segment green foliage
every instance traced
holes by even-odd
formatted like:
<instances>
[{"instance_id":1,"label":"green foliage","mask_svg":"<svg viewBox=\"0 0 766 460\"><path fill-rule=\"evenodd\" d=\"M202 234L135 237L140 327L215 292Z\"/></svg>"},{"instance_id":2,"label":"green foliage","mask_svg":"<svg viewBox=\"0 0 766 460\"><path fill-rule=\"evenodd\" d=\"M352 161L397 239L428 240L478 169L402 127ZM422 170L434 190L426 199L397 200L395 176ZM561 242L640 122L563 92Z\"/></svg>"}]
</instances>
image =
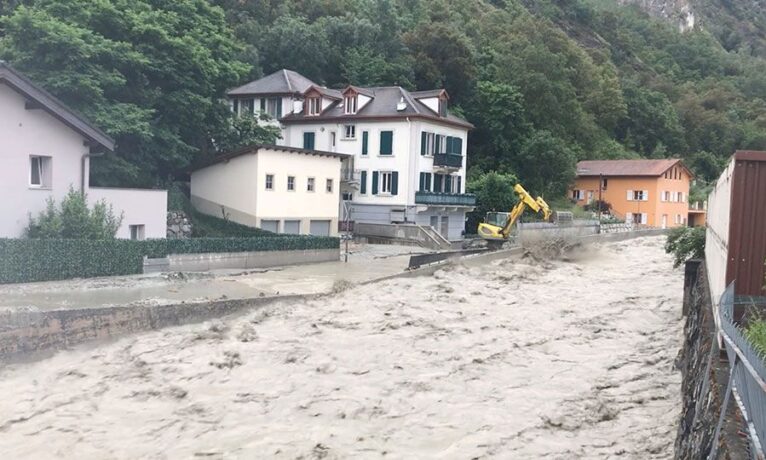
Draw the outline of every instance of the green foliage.
<instances>
[{"instance_id":1,"label":"green foliage","mask_svg":"<svg viewBox=\"0 0 766 460\"><path fill-rule=\"evenodd\" d=\"M686 262L687 260L697 258L703 258L705 249L705 227L679 227L671 230L668 235L665 247L666 253L674 255L674 266L677 267Z\"/></svg>"},{"instance_id":2,"label":"green foliage","mask_svg":"<svg viewBox=\"0 0 766 460\"><path fill-rule=\"evenodd\" d=\"M245 114L237 116L231 116L226 127L218 136L214 141L218 151L228 152L250 145L260 143L267 144L273 144L282 136L279 128L271 125L259 124L256 116ZM269 119L269 115L262 115L262 119Z\"/></svg>"},{"instance_id":3,"label":"green foliage","mask_svg":"<svg viewBox=\"0 0 766 460\"><path fill-rule=\"evenodd\" d=\"M508 212L517 203L518 199L513 188L519 182L514 174L504 174L492 171L470 179L467 183L467 191L476 195L477 205L475 210L467 215L466 227L465 229L467 234L475 234L479 224L483 219L486 213L495 211L500 212Z\"/></svg>"},{"instance_id":4,"label":"green foliage","mask_svg":"<svg viewBox=\"0 0 766 460\"><path fill-rule=\"evenodd\" d=\"M211 138L225 128L227 122L220 99L226 88L233 86L247 74L248 67L236 59L243 49L226 23L223 11L204 0L159 1L155 0L36 0L1 18L3 34L0 38L0 58L6 60L94 122L117 140L117 152L123 163L108 163L109 158L96 158L92 163L94 184L125 185L151 185L192 161L198 152L208 150Z\"/></svg>"},{"instance_id":5,"label":"green foliage","mask_svg":"<svg viewBox=\"0 0 766 460\"><path fill-rule=\"evenodd\" d=\"M701 182L710 182L716 167L738 149L766 149L766 40L762 32L766 15L758 2L703 0L692 5L704 27L681 33L675 22L651 17L640 8L611 0L282 0L177 0L11 0L0 5L0 55L118 138L118 153L93 160L94 183L144 185L166 181L170 174L220 149L271 136L257 131L250 120L231 120L220 99L225 89L286 66L334 89L348 85L400 85L410 89L447 88L451 106L478 127L470 136L469 160L472 171L516 172L524 186L537 187L550 199L563 194L576 160L651 157L680 157L693 164Z\"/></svg>"},{"instance_id":6,"label":"green foliage","mask_svg":"<svg viewBox=\"0 0 766 460\"><path fill-rule=\"evenodd\" d=\"M48 198L46 209L36 218L30 216L30 222L26 230L26 237L36 239L86 239L90 240L113 239L122 222L123 216L116 216L111 205L102 200L95 203L92 208L88 208L87 196L71 188L57 207L53 198Z\"/></svg>"},{"instance_id":7,"label":"green foliage","mask_svg":"<svg viewBox=\"0 0 766 460\"><path fill-rule=\"evenodd\" d=\"M143 256L158 258L173 254L319 249L333 249L339 247L339 239L334 237L284 236L275 235L271 237L249 238L207 238L176 240L146 240L142 241L113 239L109 240L37 239L0 239L0 284L45 281L62 279L125 275L141 273L143 268Z\"/></svg>"},{"instance_id":8,"label":"green foliage","mask_svg":"<svg viewBox=\"0 0 766 460\"><path fill-rule=\"evenodd\" d=\"M749 319L747 327L744 331L744 334L755 350L762 356L766 356L766 320L762 317L758 317L750 320Z\"/></svg>"}]
</instances>

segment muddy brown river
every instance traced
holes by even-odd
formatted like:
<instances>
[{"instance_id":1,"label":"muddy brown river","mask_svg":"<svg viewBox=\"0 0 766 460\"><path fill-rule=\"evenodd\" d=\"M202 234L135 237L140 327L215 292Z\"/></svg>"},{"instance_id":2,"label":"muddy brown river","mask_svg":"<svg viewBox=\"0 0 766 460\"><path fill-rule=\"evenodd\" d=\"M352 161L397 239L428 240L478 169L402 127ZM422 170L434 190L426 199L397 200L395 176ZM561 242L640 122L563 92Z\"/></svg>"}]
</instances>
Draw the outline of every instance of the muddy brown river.
<instances>
[{"instance_id":1,"label":"muddy brown river","mask_svg":"<svg viewBox=\"0 0 766 460\"><path fill-rule=\"evenodd\" d=\"M584 458L671 459L680 401L680 375L672 365L681 343L682 274L663 251L664 237L651 237L587 248L567 260L547 261L521 260L451 266L430 277L400 279L346 289L337 294L300 303L281 303L225 320L134 335L110 343L61 352L43 361L5 366L0 373L0 451L6 459L74 458L78 459L433 458L571 459Z\"/></svg>"}]
</instances>

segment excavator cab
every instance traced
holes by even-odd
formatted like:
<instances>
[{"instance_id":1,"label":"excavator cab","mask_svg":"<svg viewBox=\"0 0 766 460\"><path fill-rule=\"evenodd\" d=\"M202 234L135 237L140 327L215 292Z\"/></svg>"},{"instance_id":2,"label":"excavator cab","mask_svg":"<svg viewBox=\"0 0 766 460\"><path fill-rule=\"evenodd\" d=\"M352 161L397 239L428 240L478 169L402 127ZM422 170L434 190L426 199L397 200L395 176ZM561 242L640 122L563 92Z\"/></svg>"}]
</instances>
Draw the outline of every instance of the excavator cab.
<instances>
[{"instance_id":1,"label":"excavator cab","mask_svg":"<svg viewBox=\"0 0 766 460\"><path fill-rule=\"evenodd\" d=\"M488 212L485 216L484 222L491 225L497 226L502 228L507 223L509 212Z\"/></svg>"}]
</instances>

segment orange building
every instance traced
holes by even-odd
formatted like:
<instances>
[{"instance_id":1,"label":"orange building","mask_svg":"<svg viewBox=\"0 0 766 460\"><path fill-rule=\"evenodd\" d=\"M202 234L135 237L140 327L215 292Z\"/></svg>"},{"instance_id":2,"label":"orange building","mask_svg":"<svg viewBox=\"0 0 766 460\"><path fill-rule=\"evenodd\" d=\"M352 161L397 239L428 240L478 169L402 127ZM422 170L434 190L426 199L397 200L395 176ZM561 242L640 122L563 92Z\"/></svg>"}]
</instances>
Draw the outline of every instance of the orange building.
<instances>
[{"instance_id":1,"label":"orange building","mask_svg":"<svg viewBox=\"0 0 766 460\"><path fill-rule=\"evenodd\" d=\"M667 228L687 225L689 209L688 201L690 185L693 175L679 159L662 159L660 160L614 160L582 161L577 164L577 176L570 197L580 205L594 204L598 199L611 205L611 213L616 217L625 221L654 227Z\"/></svg>"}]
</instances>

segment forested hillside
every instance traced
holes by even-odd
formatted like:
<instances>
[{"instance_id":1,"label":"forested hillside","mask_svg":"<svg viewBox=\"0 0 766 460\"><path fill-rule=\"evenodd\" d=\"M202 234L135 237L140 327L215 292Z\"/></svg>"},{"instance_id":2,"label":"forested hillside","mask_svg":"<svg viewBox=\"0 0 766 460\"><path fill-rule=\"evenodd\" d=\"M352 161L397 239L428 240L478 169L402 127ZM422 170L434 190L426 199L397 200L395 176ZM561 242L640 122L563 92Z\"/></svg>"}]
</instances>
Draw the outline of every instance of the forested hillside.
<instances>
[{"instance_id":1,"label":"forested hillside","mask_svg":"<svg viewBox=\"0 0 766 460\"><path fill-rule=\"evenodd\" d=\"M473 178L489 170L515 174L537 193L560 196L573 176L577 159L680 156L686 159L703 179L711 180L734 149L766 149L766 59L763 22L757 14L760 0L750 0L744 10L725 0L700 0L698 26L681 33L677 22L649 14L642 8L609 0L16 0L0 5L0 55L99 124L118 140L118 161L101 161L95 173L131 184L160 183L201 155L209 155L221 146L210 141L233 135L221 97L227 88L286 66L332 88L347 85L401 85L411 89L446 88L451 96L451 107L477 126L469 140L470 173Z\"/></svg>"}]
</instances>

